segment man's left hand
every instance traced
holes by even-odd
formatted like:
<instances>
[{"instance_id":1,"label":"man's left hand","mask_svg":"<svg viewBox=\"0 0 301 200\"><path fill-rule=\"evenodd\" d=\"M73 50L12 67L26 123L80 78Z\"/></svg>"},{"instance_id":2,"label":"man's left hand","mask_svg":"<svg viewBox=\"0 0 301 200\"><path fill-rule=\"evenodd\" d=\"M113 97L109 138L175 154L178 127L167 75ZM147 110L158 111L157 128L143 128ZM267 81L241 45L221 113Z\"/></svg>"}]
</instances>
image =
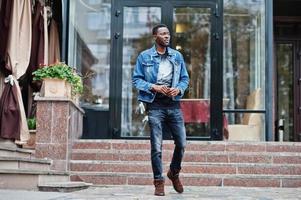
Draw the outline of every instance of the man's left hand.
<instances>
[{"instance_id":1,"label":"man's left hand","mask_svg":"<svg viewBox=\"0 0 301 200\"><path fill-rule=\"evenodd\" d=\"M180 92L181 91L177 88L170 88L167 94L168 96L172 97L177 96Z\"/></svg>"}]
</instances>

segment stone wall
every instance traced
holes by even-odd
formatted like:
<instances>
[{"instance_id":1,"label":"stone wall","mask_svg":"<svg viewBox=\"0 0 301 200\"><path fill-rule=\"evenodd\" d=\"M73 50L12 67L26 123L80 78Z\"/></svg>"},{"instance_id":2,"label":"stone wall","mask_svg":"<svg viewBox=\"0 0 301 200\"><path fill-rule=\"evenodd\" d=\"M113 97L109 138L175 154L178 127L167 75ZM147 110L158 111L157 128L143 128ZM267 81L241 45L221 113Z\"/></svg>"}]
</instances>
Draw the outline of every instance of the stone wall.
<instances>
[{"instance_id":1,"label":"stone wall","mask_svg":"<svg viewBox=\"0 0 301 200\"><path fill-rule=\"evenodd\" d=\"M38 158L49 158L53 161L51 169L56 170L65 171L69 171L69 161L71 156L72 144L74 140L80 138L82 134L82 127L83 117L84 111L77 105L72 101L66 98L57 98L39 97L34 98L37 102L37 110L36 117L37 121L36 134L36 149L35 156Z\"/></svg>"}]
</instances>

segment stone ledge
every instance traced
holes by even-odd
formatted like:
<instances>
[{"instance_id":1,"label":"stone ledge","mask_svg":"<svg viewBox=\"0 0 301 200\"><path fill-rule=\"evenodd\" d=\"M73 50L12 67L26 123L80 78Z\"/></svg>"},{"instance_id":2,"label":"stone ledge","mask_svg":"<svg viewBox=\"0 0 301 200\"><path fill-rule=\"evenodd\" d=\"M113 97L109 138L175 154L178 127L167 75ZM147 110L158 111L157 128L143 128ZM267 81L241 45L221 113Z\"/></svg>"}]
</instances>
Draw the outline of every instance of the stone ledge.
<instances>
[{"instance_id":1,"label":"stone ledge","mask_svg":"<svg viewBox=\"0 0 301 200\"><path fill-rule=\"evenodd\" d=\"M0 169L0 174L27 174L44 175L56 175L69 176L69 173L60 171L52 171L54 170L48 171L50 170L43 171L33 170L17 169L13 170L15 169Z\"/></svg>"},{"instance_id":2,"label":"stone ledge","mask_svg":"<svg viewBox=\"0 0 301 200\"><path fill-rule=\"evenodd\" d=\"M90 183L80 182L51 182L53 183L48 183L40 184L38 185L39 191L57 192L71 192L79 190L86 189L90 186L94 185Z\"/></svg>"},{"instance_id":3,"label":"stone ledge","mask_svg":"<svg viewBox=\"0 0 301 200\"><path fill-rule=\"evenodd\" d=\"M48 187L76 187L89 186L94 185L90 183L80 182L51 182L53 183L49 183L39 184L39 186Z\"/></svg>"},{"instance_id":4,"label":"stone ledge","mask_svg":"<svg viewBox=\"0 0 301 200\"><path fill-rule=\"evenodd\" d=\"M290 146L301 146L301 142L268 142L262 141L258 142L252 141L198 141L188 140L187 142L187 146L191 144L192 145L227 145L225 146L232 145L237 145L242 146L246 145L263 146L281 146L285 145ZM145 137L145 140L136 139L132 140L118 139L80 139L73 141L76 143L109 143L113 144L117 143L128 144L149 144L149 137ZM174 140L165 140L164 139L163 144L174 144Z\"/></svg>"},{"instance_id":5,"label":"stone ledge","mask_svg":"<svg viewBox=\"0 0 301 200\"><path fill-rule=\"evenodd\" d=\"M17 148L19 147L14 147L3 144L2 145L0 141L0 150L4 150L14 152L18 152L32 154L36 151L28 149Z\"/></svg>"},{"instance_id":6,"label":"stone ledge","mask_svg":"<svg viewBox=\"0 0 301 200\"><path fill-rule=\"evenodd\" d=\"M45 97L35 96L34 100L37 101L54 101L67 102L71 102L74 107L75 107L83 114L85 113L84 110L71 99L64 97Z\"/></svg>"},{"instance_id":7,"label":"stone ledge","mask_svg":"<svg viewBox=\"0 0 301 200\"><path fill-rule=\"evenodd\" d=\"M204 174L186 173L182 173L181 172L180 177L195 178L206 178L210 177L233 178L233 177L242 179L245 178L279 178L283 179L288 178L299 180L301 180L301 175L271 175L251 174ZM99 176L110 176L108 177L115 176L123 176L127 177L130 176L141 177L152 178L153 176L152 172L146 173L141 173L137 172L133 173L129 172L118 172L120 173L112 172L93 172L89 171L85 172L81 172L71 171L70 174L71 176L80 175Z\"/></svg>"},{"instance_id":8,"label":"stone ledge","mask_svg":"<svg viewBox=\"0 0 301 200\"><path fill-rule=\"evenodd\" d=\"M295 142L236 142L214 141L187 141L186 151L204 151L229 152L272 152L282 154L285 152L301 152L301 143ZM112 139L98 140L93 140L79 139L74 141L72 148L75 149L116 149L121 150L128 149L132 150L143 149L149 149L150 147L149 139L145 140L119 140ZM174 145L172 140L163 140L163 149L173 149Z\"/></svg>"},{"instance_id":9,"label":"stone ledge","mask_svg":"<svg viewBox=\"0 0 301 200\"><path fill-rule=\"evenodd\" d=\"M232 156L262 156L281 157L285 157L289 156L300 157L301 159L301 154L297 152L266 152L233 152L221 151L223 152L215 151L191 151L187 150L186 152L185 150L185 156L188 155L209 156L223 156L227 155ZM98 148L92 149L76 148L72 150L72 154L108 154L129 155L144 155L148 156L149 161L150 151L149 149L102 149ZM163 154L173 154L173 149L163 149Z\"/></svg>"},{"instance_id":10,"label":"stone ledge","mask_svg":"<svg viewBox=\"0 0 301 200\"><path fill-rule=\"evenodd\" d=\"M25 162L36 163L47 164L51 164L52 162L52 161L48 159L44 159L30 158L22 158L10 157L0 156L0 161L20 161Z\"/></svg>"}]
</instances>

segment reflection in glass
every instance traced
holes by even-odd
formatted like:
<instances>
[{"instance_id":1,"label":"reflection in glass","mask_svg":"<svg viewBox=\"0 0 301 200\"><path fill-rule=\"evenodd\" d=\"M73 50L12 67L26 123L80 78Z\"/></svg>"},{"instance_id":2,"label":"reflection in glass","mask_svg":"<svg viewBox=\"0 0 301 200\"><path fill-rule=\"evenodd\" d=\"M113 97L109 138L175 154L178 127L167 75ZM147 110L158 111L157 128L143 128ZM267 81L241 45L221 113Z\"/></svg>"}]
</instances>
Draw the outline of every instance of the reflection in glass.
<instances>
[{"instance_id":1,"label":"reflection in glass","mask_svg":"<svg viewBox=\"0 0 301 200\"><path fill-rule=\"evenodd\" d=\"M211 63L210 54L210 43L211 21L210 23L211 12L211 8L200 8L182 7L174 9L173 24L173 28L174 34L172 38L172 43L175 48L181 52L184 58L188 72L190 77L190 81L188 91L184 96L182 103L182 106L186 128L187 136L205 136L209 137L209 133L210 89L210 67ZM190 116L189 113L193 112L196 111L194 116Z\"/></svg>"},{"instance_id":2,"label":"reflection in glass","mask_svg":"<svg viewBox=\"0 0 301 200\"><path fill-rule=\"evenodd\" d=\"M224 0L224 69L223 97L230 100L224 105L224 109L229 109L233 110L238 109L249 109L258 110L265 109L265 57L265 0L247 0L243 1L239 0ZM248 105L248 98L258 90L261 90L257 107ZM231 124L236 124L242 122L244 114L240 115L228 114L228 122Z\"/></svg>"},{"instance_id":3,"label":"reflection in glass","mask_svg":"<svg viewBox=\"0 0 301 200\"><path fill-rule=\"evenodd\" d=\"M156 24L160 23L161 19L161 9L158 7L124 7L123 42L123 63L122 67L123 71L122 76L122 111L121 136L148 136L149 134L148 123L146 119L146 114L141 112L139 105L137 101L137 90L132 87L132 73L136 63L136 59L139 53L144 50L149 48L153 45L152 42L152 27Z\"/></svg>"},{"instance_id":4,"label":"reflection in glass","mask_svg":"<svg viewBox=\"0 0 301 200\"><path fill-rule=\"evenodd\" d=\"M264 135L265 130L264 123L265 119L265 115L261 113L227 113L226 116L227 120L230 121L229 119L234 115L236 119L241 119L241 121L236 121L236 123L230 123L226 129L228 129L229 135L229 140L234 141L263 141L265 140Z\"/></svg>"},{"instance_id":5,"label":"reflection in glass","mask_svg":"<svg viewBox=\"0 0 301 200\"><path fill-rule=\"evenodd\" d=\"M283 118L285 123L284 128L284 141L293 141L293 117L294 115L293 110L294 106L293 103L294 99L293 90L293 79L294 81L293 72L293 44L276 44L276 56L277 62L276 60L277 68L277 100L278 120Z\"/></svg>"},{"instance_id":6,"label":"reflection in glass","mask_svg":"<svg viewBox=\"0 0 301 200\"><path fill-rule=\"evenodd\" d=\"M97 108L101 107L108 110L109 100L109 81L110 59L110 26L111 4L111 0L84 0L80 1L70 1L69 32L69 43L68 60L69 64L77 68L82 74L84 78L84 93L81 99L82 105L92 106Z\"/></svg>"}]
</instances>

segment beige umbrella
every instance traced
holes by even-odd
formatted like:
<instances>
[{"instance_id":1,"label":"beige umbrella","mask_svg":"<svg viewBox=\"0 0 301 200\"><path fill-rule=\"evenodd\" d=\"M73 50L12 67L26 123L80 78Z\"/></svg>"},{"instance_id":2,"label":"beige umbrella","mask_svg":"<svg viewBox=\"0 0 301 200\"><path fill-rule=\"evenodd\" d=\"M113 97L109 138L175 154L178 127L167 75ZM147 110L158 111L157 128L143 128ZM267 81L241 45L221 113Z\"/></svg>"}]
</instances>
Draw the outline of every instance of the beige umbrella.
<instances>
[{"instance_id":1,"label":"beige umbrella","mask_svg":"<svg viewBox=\"0 0 301 200\"><path fill-rule=\"evenodd\" d=\"M6 133L5 135L6 139L9 134L12 134L14 139L20 139L15 142L19 144L24 144L29 138L29 131L27 125L25 112L22 99L21 92L17 79L21 77L25 73L29 63L31 48L31 8L31 0L14 0L11 18L11 24L10 28L7 53L9 58L7 64L11 70L11 74L5 78L5 89L7 92L2 96L0 101L2 109L7 109L6 106L9 105L9 101L16 101L17 105L15 109L19 109L20 117L16 117L16 121L12 124L19 127L19 133ZM10 126L12 123L4 124L6 115L3 115L3 113L0 113L1 122L2 122L1 132L1 136L3 136L2 130L16 130L13 128L9 128L4 126ZM19 112L13 111L17 113Z\"/></svg>"}]
</instances>

